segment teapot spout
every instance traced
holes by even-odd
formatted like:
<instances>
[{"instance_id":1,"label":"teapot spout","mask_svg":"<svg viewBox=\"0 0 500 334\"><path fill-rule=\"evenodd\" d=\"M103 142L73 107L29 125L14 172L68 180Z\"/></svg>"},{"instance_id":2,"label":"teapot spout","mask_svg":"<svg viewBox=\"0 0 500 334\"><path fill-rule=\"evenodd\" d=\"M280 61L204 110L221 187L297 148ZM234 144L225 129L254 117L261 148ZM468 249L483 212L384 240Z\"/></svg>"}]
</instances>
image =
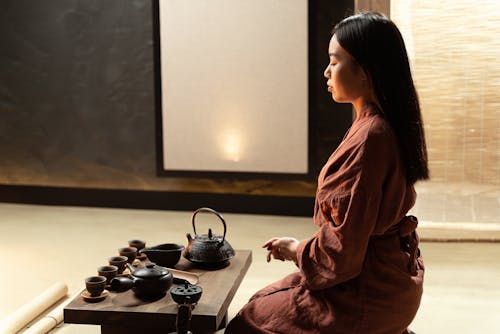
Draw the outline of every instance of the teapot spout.
<instances>
[{"instance_id":1,"label":"teapot spout","mask_svg":"<svg viewBox=\"0 0 500 334\"><path fill-rule=\"evenodd\" d=\"M125 277L116 277L111 280L110 285L110 290L113 291L118 292L122 292L126 291L130 289L134 286L134 282L131 278Z\"/></svg>"},{"instance_id":2,"label":"teapot spout","mask_svg":"<svg viewBox=\"0 0 500 334\"><path fill-rule=\"evenodd\" d=\"M193 238L190 233L187 233L186 236L189 244L190 243L191 243L193 239Z\"/></svg>"}]
</instances>

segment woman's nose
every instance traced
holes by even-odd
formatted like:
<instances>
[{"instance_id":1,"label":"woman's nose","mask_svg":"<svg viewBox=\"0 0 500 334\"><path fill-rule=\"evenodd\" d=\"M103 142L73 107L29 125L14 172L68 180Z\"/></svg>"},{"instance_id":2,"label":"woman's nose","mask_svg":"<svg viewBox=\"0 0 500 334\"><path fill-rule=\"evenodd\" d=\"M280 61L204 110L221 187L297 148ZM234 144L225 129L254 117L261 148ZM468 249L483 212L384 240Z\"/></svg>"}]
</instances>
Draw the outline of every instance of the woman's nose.
<instances>
[{"instance_id":1,"label":"woman's nose","mask_svg":"<svg viewBox=\"0 0 500 334\"><path fill-rule=\"evenodd\" d=\"M330 79L330 64L328 64L324 71L324 77L328 79Z\"/></svg>"}]
</instances>

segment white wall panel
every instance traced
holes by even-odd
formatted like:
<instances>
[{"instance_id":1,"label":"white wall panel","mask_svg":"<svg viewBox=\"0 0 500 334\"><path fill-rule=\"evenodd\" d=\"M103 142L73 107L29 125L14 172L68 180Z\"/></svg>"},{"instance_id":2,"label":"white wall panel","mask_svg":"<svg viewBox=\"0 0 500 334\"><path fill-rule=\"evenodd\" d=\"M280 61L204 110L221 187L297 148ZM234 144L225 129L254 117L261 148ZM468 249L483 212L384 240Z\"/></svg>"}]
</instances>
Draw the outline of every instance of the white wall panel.
<instances>
[{"instance_id":1,"label":"white wall panel","mask_svg":"<svg viewBox=\"0 0 500 334\"><path fill-rule=\"evenodd\" d=\"M307 173L308 163L308 76L307 69L308 57L307 0L160 0L160 25L164 170L283 173Z\"/></svg>"}]
</instances>

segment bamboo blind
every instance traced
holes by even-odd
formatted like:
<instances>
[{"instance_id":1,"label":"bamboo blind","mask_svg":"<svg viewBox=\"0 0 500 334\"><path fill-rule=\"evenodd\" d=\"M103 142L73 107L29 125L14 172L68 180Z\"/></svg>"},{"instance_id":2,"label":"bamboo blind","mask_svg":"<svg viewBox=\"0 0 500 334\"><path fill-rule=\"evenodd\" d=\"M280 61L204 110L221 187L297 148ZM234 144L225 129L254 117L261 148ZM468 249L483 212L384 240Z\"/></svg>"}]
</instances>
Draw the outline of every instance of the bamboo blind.
<instances>
[{"instance_id":1,"label":"bamboo blind","mask_svg":"<svg viewBox=\"0 0 500 334\"><path fill-rule=\"evenodd\" d=\"M500 185L500 60L500 1L446 0L435 1L431 0L392 0L391 5L391 16L403 33L411 60L414 77L419 94L425 124L432 181L440 182L469 182L481 184Z\"/></svg>"}]
</instances>

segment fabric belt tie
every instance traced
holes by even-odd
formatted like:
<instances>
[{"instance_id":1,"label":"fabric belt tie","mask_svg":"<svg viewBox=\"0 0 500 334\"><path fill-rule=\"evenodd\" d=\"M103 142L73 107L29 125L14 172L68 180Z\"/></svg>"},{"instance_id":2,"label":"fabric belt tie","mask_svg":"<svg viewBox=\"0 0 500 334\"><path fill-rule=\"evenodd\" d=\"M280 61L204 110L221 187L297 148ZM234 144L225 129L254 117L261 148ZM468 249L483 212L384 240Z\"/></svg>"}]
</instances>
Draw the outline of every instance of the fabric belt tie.
<instances>
[{"instance_id":1,"label":"fabric belt tie","mask_svg":"<svg viewBox=\"0 0 500 334\"><path fill-rule=\"evenodd\" d=\"M417 260L419 255L419 251L418 247L419 243L419 237L416 231L418 224L418 219L413 216L406 216L396 225L399 225L398 234L400 238L401 247L405 251L409 253L410 257L408 265L408 270L412 275L416 275L418 266Z\"/></svg>"},{"instance_id":2,"label":"fabric belt tie","mask_svg":"<svg viewBox=\"0 0 500 334\"><path fill-rule=\"evenodd\" d=\"M416 229L418 225L418 219L414 216L409 215L404 217L401 221L389 229L388 231L381 235L376 236L377 239L393 236L398 236L400 240L401 247L404 251L409 253L408 271L413 275L417 274L419 251L418 247L419 243L419 238Z\"/></svg>"}]
</instances>

